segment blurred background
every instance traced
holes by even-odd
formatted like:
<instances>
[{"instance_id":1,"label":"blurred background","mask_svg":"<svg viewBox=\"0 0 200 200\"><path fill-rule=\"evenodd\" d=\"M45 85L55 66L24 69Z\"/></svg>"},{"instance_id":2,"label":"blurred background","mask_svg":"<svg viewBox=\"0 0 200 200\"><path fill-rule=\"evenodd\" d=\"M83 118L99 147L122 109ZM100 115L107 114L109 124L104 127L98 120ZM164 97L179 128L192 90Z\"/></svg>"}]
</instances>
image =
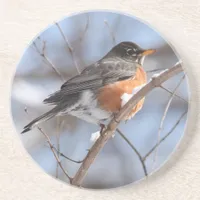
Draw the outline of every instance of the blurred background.
<instances>
[{"instance_id":1,"label":"blurred background","mask_svg":"<svg viewBox=\"0 0 200 200\"><path fill-rule=\"evenodd\" d=\"M25 52L17 67L13 82L11 97L11 103L13 120L17 131L25 147L34 160L49 174L66 182L69 181L58 166L45 138L37 129L35 129L23 135L20 134L24 126L32 120L50 109L51 107L42 103L43 99L60 88L61 85L64 81L77 74L77 66L81 72L87 66L98 60L102 57L116 44L123 41L132 41L144 48L154 48L158 50L154 55L147 57L144 62L144 67L148 74L148 80L155 73L160 72L149 72L155 69L164 69L172 67L179 60L170 46L157 32L147 25L136 18L118 13L106 12L97 12L82 13L68 17L59 22L59 27L63 30L61 32L56 24L50 26L31 42ZM126 142L116 132L116 136L109 141L102 150L95 161L90 168L83 182L83 187L100 189L118 187L137 181L144 177L144 171L138 157ZM138 150L142 157L146 155L153 146L157 143L159 126L166 106L171 95L170 93L160 88L156 88L150 93L147 96L142 110L136 114L134 118L126 123L121 123L119 127L124 134ZM99 127L70 116L53 118L40 126L50 137L55 147L60 148L60 152L73 159L78 160L82 160L85 156L92 145L90 141L91 133L98 131ZM168 111L161 133L161 138L165 136L178 121L178 124L174 130L160 145L157 153L156 162L153 163L154 153L150 154L145 161L148 174L156 170L169 159L171 153L175 150L183 135L187 117L187 114L179 120L181 115L188 109L188 93L187 79L184 79L176 93L176 94L183 98L174 97ZM60 157L63 166L70 176L74 176L80 165L72 162ZM168 90L173 91L183 75L183 72L162 84ZM70 53L69 47L73 48L73 54ZM28 110L28 116L24 110L26 107ZM65 41L62 33L65 35Z\"/></svg>"}]
</instances>

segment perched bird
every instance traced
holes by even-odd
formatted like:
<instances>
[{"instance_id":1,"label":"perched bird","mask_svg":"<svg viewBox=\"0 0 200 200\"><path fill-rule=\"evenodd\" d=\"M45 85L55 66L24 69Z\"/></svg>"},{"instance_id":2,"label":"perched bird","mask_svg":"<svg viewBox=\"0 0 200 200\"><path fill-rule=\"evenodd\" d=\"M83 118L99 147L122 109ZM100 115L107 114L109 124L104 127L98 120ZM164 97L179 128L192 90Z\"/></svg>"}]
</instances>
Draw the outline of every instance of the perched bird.
<instances>
[{"instance_id":1,"label":"perched bird","mask_svg":"<svg viewBox=\"0 0 200 200\"><path fill-rule=\"evenodd\" d=\"M93 64L86 67L80 74L75 76L64 83L59 90L52 94L42 102L46 104L54 105L54 108L35 119L25 126L22 133L29 131L37 125L54 117L60 115L72 115L82 119L82 120L102 126L104 121L113 117L121 108L126 102L126 98L133 94L135 90L136 90L147 82L147 79L145 71L142 66L143 61L146 56L155 52L154 48L147 50L143 49L133 42L121 42L110 50L104 57ZM124 120L130 119L133 116L142 108L145 99L141 99L138 103L130 112L130 113Z\"/></svg>"}]
</instances>

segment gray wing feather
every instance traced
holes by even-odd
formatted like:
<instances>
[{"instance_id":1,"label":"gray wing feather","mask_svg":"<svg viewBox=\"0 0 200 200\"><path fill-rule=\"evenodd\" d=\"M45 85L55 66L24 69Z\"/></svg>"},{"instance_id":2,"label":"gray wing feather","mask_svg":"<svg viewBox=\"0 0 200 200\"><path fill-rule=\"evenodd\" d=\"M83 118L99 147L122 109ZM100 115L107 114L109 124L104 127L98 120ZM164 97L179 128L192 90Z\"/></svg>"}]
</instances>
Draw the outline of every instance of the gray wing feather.
<instances>
[{"instance_id":1,"label":"gray wing feather","mask_svg":"<svg viewBox=\"0 0 200 200\"><path fill-rule=\"evenodd\" d=\"M125 80L129 78L134 76L138 64L137 63L133 63L127 62L123 60L103 59L104 60L100 61L93 65L88 66L85 70L83 70L81 74L74 77L70 79L62 85L60 90L54 93L44 100L44 103L50 103L57 104L66 100L66 98L70 98L71 95L78 94L84 90L91 89L95 90L100 88L108 84L111 84L118 81Z\"/></svg>"},{"instance_id":2,"label":"gray wing feather","mask_svg":"<svg viewBox=\"0 0 200 200\"><path fill-rule=\"evenodd\" d=\"M61 86L61 89L65 89L66 94L68 90L73 91L73 86L76 91L80 86L82 91L83 90L85 86L87 90L89 84L93 84L97 86L101 85L103 86L105 80L111 79L114 82L121 80L127 79L134 76L135 74L136 69L138 65L137 63L133 63L127 62L123 60L117 60L115 61L106 59L93 65L89 66L84 70L83 70L81 74L74 77L70 79L65 83ZM103 81L101 83L100 79L101 80ZM95 81L97 81L96 85ZM84 84L84 86L81 85Z\"/></svg>"}]
</instances>

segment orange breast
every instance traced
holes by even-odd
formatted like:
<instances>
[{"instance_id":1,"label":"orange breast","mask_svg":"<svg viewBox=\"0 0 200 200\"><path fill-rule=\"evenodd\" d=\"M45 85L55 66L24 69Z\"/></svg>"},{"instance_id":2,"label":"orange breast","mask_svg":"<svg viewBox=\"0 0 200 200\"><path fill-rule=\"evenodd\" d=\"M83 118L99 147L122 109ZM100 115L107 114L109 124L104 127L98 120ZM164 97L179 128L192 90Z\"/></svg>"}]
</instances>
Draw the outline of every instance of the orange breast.
<instances>
[{"instance_id":1,"label":"orange breast","mask_svg":"<svg viewBox=\"0 0 200 200\"><path fill-rule=\"evenodd\" d=\"M134 89L135 88L144 84L147 82L146 72L144 71L142 67L138 67L135 75L132 79L127 80L114 83L107 86L102 89L101 90L97 97L100 105L102 108L102 109L115 113L119 112L119 111L121 108L121 96L125 93L132 94L132 93ZM143 99L139 101L137 105L132 109L130 113L124 120L126 120L135 115L142 107L144 102L144 97Z\"/></svg>"}]
</instances>

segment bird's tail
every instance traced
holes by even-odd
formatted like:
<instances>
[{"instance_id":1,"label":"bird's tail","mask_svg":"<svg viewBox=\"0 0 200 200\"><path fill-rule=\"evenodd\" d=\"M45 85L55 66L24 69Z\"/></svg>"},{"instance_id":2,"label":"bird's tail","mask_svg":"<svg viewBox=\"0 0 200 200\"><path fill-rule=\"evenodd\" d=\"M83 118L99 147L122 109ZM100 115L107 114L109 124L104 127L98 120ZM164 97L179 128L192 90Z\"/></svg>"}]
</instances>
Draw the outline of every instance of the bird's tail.
<instances>
[{"instance_id":1,"label":"bird's tail","mask_svg":"<svg viewBox=\"0 0 200 200\"><path fill-rule=\"evenodd\" d=\"M59 107L54 107L54 108L40 116L31 121L30 123L26 125L21 133L21 134L25 133L29 131L37 125L44 121L46 121L57 115L59 113L60 109L57 108Z\"/></svg>"}]
</instances>

